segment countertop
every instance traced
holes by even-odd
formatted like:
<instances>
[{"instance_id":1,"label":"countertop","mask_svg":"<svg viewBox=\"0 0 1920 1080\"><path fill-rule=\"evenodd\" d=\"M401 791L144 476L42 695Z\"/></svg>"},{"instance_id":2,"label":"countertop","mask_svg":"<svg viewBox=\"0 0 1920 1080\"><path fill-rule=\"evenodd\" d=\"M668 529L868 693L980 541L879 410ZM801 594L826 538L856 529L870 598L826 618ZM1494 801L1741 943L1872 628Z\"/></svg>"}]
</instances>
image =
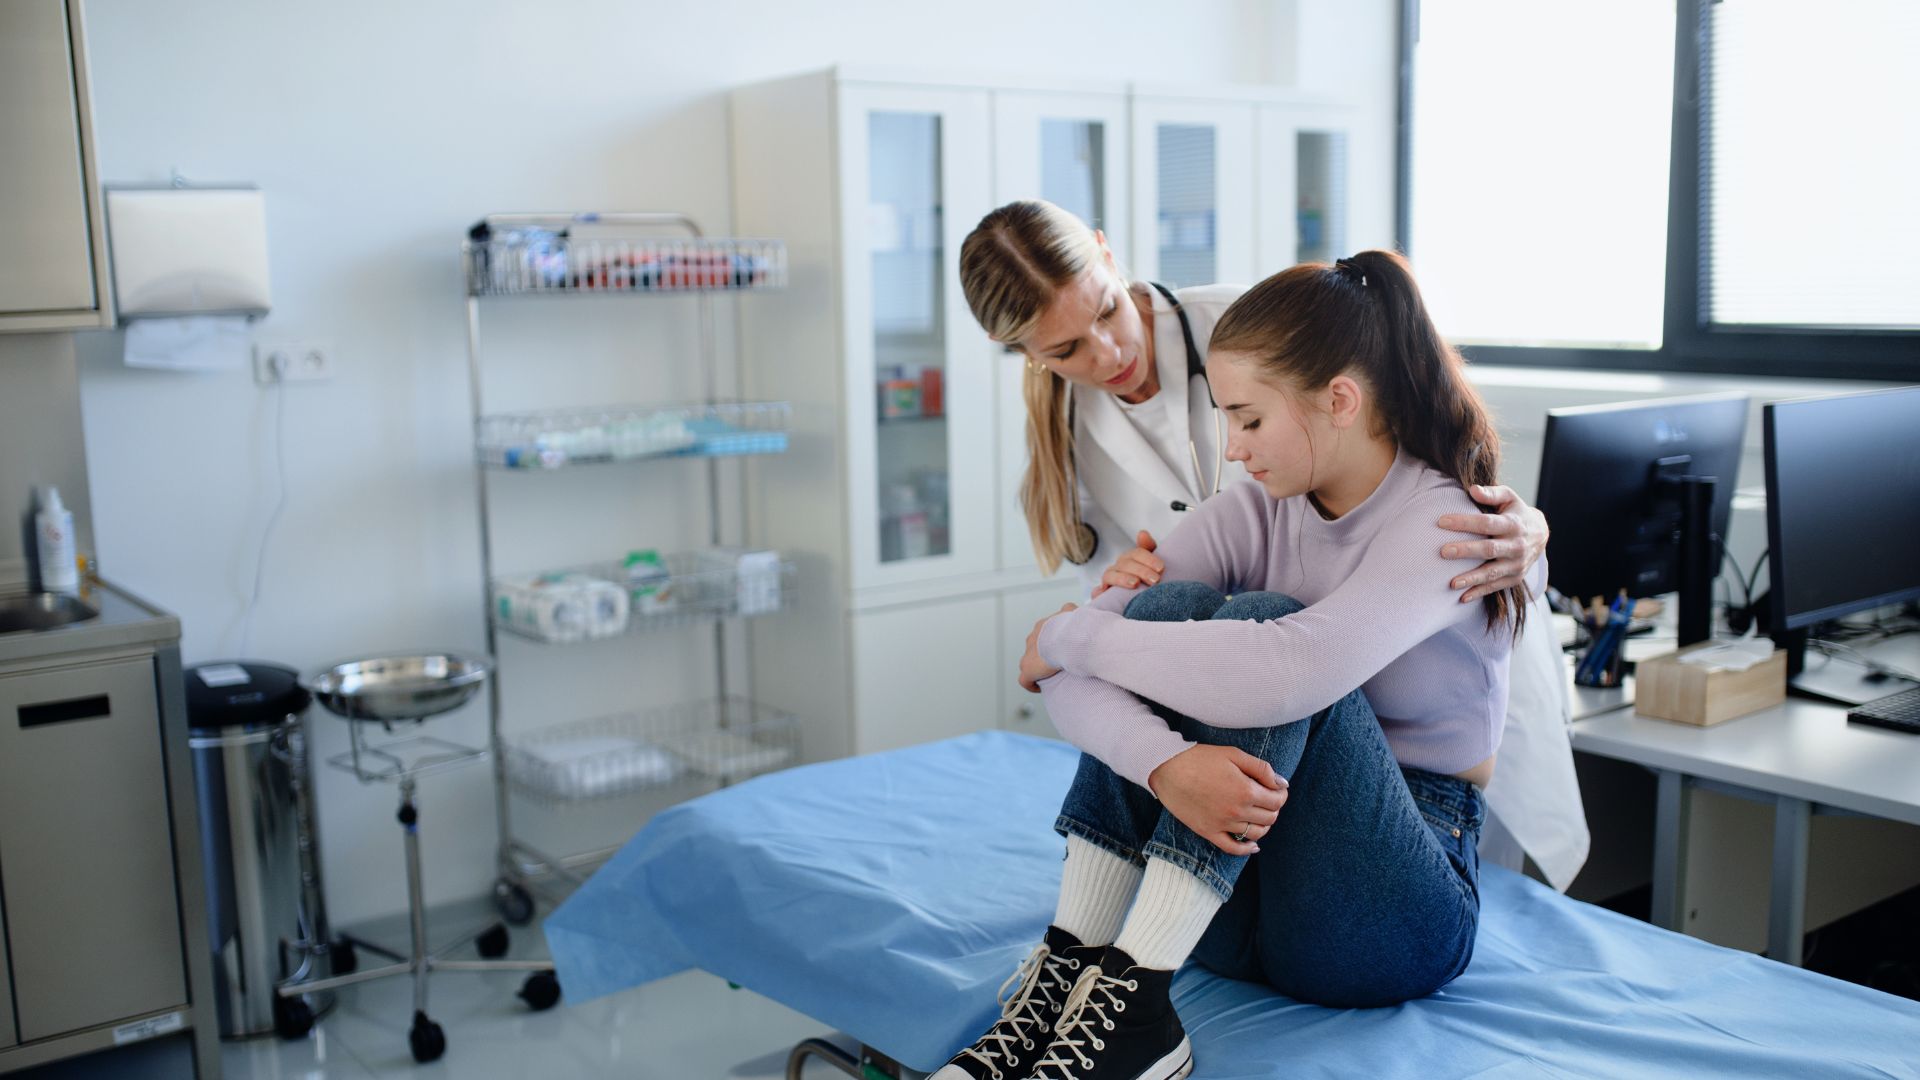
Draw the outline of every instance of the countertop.
<instances>
[{"instance_id":1,"label":"countertop","mask_svg":"<svg viewBox=\"0 0 1920 1080\"><path fill-rule=\"evenodd\" d=\"M55 629L0 633L0 664L52 655L128 647L176 644L180 636L179 618L108 582L94 582L81 595L81 599L100 610L98 617Z\"/></svg>"}]
</instances>

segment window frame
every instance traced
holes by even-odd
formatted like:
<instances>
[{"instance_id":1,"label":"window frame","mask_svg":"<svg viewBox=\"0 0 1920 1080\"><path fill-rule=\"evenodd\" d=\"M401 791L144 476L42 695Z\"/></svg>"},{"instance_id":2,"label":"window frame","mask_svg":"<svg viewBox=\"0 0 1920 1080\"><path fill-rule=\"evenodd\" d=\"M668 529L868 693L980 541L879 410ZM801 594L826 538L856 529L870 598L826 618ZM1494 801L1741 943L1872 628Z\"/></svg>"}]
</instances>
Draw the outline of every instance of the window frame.
<instances>
[{"instance_id":1,"label":"window frame","mask_svg":"<svg viewBox=\"0 0 1920 1080\"><path fill-rule=\"evenodd\" d=\"M1676 0L1673 106L1662 344L1658 349L1489 345L1460 346L1472 361L1488 364L1782 377L1920 382L1920 330L1841 329L1759 326L1716 326L1705 323L1700 297L1711 270L1703 201L1709 188L1710 146L1702 140L1703 120L1710 106L1710 40L1708 8L1719 0ZM1414 61L1419 34L1420 0L1400 0L1396 186L1396 240L1401 250L1416 258L1410 248Z\"/></svg>"}]
</instances>

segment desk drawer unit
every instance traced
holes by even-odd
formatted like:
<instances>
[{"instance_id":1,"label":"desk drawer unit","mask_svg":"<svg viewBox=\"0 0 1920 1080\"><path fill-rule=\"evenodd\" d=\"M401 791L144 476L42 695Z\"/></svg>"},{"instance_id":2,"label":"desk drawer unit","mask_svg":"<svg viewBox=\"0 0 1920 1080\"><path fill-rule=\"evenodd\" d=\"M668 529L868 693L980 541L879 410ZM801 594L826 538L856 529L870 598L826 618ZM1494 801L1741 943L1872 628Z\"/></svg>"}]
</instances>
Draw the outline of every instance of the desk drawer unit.
<instances>
[{"instance_id":1,"label":"desk drawer unit","mask_svg":"<svg viewBox=\"0 0 1920 1080\"><path fill-rule=\"evenodd\" d=\"M17 1042L26 1043L182 1004L187 998L153 661L142 658L73 664L0 678L0 890L4 890L5 949L9 956Z\"/></svg>"}]
</instances>

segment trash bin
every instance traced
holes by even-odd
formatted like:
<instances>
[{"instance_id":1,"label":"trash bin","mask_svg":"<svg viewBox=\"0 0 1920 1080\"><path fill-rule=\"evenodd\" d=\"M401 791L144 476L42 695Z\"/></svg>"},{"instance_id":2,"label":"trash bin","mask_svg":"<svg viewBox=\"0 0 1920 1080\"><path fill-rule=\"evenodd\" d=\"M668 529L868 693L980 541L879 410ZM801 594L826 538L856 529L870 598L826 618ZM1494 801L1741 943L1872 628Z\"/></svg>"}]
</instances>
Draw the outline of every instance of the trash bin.
<instances>
[{"instance_id":1,"label":"trash bin","mask_svg":"<svg viewBox=\"0 0 1920 1080\"><path fill-rule=\"evenodd\" d=\"M292 668L252 661L209 663L187 670L185 681L205 868L207 902L219 1030L224 1038L244 1038L276 1031L288 1038L302 1036L332 1003L331 991L281 1000L275 987L292 978L321 978L351 970L352 952L333 947L321 895L302 715L310 700Z\"/></svg>"}]
</instances>

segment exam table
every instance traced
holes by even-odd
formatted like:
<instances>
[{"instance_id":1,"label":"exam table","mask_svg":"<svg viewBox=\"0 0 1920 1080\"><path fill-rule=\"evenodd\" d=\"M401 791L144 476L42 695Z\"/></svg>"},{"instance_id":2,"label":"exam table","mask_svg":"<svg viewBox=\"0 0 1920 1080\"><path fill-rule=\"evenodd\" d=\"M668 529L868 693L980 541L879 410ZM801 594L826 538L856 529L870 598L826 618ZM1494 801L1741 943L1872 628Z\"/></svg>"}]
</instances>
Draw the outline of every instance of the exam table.
<instances>
[{"instance_id":1,"label":"exam table","mask_svg":"<svg viewBox=\"0 0 1920 1080\"><path fill-rule=\"evenodd\" d=\"M1051 827L1074 770L1078 752L1064 743L992 731L896 751L817 764L762 777L661 813L549 918L544 928L571 1003L698 967L844 1031L880 1059L931 1072L997 1017L996 990L1038 938L1054 911L1064 846ZM1503 1080L1578 1077L1920 1077L1920 1004L1684 936L1565 897L1521 875L1487 866L1481 878L1482 911L1475 953L1467 972L1432 996L1385 1009L1339 1010L1293 1002L1262 985L1226 979L1190 963L1174 981L1173 998L1195 1048L1195 1080L1285 1076ZM794 1060L830 1049L802 1044Z\"/></svg>"}]
</instances>

